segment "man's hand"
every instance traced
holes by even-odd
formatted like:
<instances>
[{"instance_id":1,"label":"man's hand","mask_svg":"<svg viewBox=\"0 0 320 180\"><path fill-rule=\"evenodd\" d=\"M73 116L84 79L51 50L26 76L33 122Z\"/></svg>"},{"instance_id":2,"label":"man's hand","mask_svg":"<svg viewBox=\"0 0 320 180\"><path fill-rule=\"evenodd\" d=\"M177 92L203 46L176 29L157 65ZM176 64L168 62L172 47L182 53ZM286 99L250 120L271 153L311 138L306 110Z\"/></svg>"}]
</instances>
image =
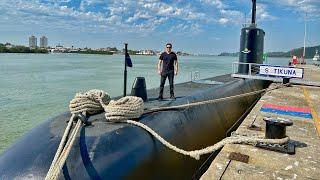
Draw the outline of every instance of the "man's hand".
<instances>
[{"instance_id":1,"label":"man's hand","mask_svg":"<svg viewBox=\"0 0 320 180\"><path fill-rule=\"evenodd\" d=\"M157 65L157 70L159 75L161 75L162 67L161 69L162 65L162 61L160 58Z\"/></svg>"},{"instance_id":2,"label":"man's hand","mask_svg":"<svg viewBox=\"0 0 320 180\"><path fill-rule=\"evenodd\" d=\"M179 73L176 71L175 70L174 75L177 75Z\"/></svg>"}]
</instances>

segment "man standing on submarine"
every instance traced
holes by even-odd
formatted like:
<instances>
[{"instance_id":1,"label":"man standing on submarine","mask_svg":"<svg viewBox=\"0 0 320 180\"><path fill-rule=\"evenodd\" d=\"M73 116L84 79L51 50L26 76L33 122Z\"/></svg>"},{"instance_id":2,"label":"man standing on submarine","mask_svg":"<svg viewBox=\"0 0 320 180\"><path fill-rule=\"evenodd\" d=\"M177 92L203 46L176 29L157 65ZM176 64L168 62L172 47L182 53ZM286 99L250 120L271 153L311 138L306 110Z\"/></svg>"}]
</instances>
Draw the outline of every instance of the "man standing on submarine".
<instances>
[{"instance_id":1,"label":"man standing on submarine","mask_svg":"<svg viewBox=\"0 0 320 180\"><path fill-rule=\"evenodd\" d=\"M158 73L161 77L160 84L160 88L158 100L163 100L163 92L165 83L167 78L168 78L170 86L170 98L174 100L176 99L174 95L174 76L178 74L178 61L176 53L175 54L172 50L172 45L171 43L167 43L165 47L166 50L160 55L157 67Z\"/></svg>"}]
</instances>

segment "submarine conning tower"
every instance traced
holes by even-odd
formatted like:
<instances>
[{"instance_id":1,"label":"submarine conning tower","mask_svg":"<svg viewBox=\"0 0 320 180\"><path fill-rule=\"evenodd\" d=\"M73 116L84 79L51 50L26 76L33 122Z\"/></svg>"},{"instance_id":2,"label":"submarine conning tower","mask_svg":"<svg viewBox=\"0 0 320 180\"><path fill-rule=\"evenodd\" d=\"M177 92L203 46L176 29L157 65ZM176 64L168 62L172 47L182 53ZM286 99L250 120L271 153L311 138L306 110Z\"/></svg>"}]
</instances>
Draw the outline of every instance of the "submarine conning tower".
<instances>
[{"instance_id":1,"label":"submarine conning tower","mask_svg":"<svg viewBox=\"0 0 320 180\"><path fill-rule=\"evenodd\" d=\"M245 24L245 27L241 29L240 44L239 62L242 63L255 63L262 64L263 62L263 58L264 40L265 32L261 29L257 28L256 23L256 0L252 0L252 16L251 23L247 28ZM249 69L249 65L239 64L238 73L245 74L247 74Z\"/></svg>"}]
</instances>

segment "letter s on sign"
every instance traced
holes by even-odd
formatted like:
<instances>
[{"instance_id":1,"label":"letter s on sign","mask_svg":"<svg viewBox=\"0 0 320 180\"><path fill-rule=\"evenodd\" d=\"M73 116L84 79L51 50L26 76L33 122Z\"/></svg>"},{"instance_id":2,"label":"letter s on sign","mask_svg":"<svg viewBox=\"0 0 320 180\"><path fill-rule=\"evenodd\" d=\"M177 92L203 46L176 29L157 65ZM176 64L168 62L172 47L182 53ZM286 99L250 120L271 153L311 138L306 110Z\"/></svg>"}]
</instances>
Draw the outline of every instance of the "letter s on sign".
<instances>
[{"instance_id":1,"label":"letter s on sign","mask_svg":"<svg viewBox=\"0 0 320 180\"><path fill-rule=\"evenodd\" d=\"M265 73L268 73L268 68L265 68Z\"/></svg>"}]
</instances>

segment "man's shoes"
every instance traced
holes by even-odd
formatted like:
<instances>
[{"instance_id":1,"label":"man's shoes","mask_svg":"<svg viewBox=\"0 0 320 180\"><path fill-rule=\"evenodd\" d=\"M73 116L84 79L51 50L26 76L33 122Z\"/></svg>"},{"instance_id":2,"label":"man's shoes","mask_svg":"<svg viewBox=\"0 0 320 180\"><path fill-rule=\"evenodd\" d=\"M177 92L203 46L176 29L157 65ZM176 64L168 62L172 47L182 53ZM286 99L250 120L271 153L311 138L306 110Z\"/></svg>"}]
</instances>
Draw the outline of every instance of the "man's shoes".
<instances>
[{"instance_id":1,"label":"man's shoes","mask_svg":"<svg viewBox=\"0 0 320 180\"><path fill-rule=\"evenodd\" d=\"M175 100L176 98L173 94L172 96L171 94L170 99Z\"/></svg>"},{"instance_id":2,"label":"man's shoes","mask_svg":"<svg viewBox=\"0 0 320 180\"><path fill-rule=\"evenodd\" d=\"M160 95L157 99L158 101L162 101L163 99L162 95L161 97Z\"/></svg>"}]
</instances>

